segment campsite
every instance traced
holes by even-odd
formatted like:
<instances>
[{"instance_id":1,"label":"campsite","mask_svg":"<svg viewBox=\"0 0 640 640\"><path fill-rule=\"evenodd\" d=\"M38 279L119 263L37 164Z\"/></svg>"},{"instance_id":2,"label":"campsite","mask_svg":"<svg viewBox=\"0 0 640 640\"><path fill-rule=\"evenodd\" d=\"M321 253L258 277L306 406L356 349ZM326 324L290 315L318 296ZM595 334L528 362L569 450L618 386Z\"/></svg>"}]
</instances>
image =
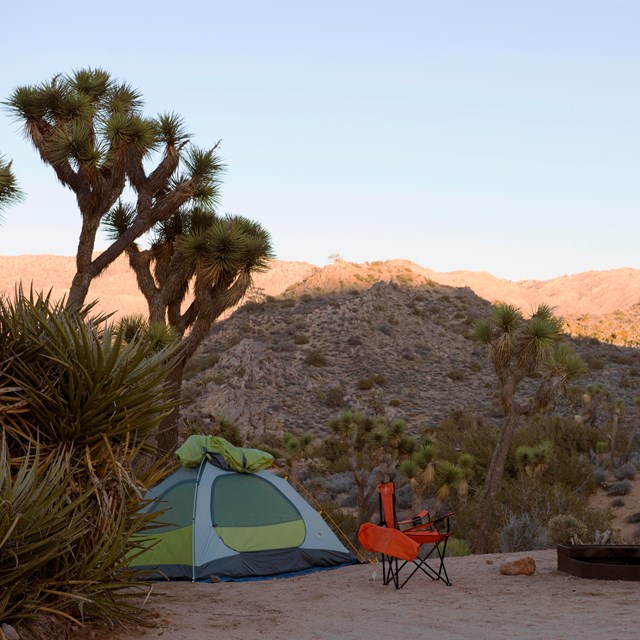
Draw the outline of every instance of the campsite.
<instances>
[{"instance_id":1,"label":"campsite","mask_svg":"<svg viewBox=\"0 0 640 640\"><path fill-rule=\"evenodd\" d=\"M493 554L450 559L448 565L453 587L428 580L411 581L400 591L383 587L378 567L367 565L355 565L297 577L254 582L196 583L175 582L154 584L150 595L140 594L152 613L151 627L134 626L117 636L110 636L108 630L92 637L104 640L169 638L173 640L207 640L212 637L224 637L233 640L260 637L270 640L297 638L301 640L366 640L384 635L403 638L409 631L420 637L436 636L450 640L467 640L471 638L533 640L596 638L600 640L632 640L636 638L637 603L640 593L637 582L582 580L557 572L555 550L529 552L538 566L533 576L504 576L499 573L500 563L514 554Z\"/></svg>"},{"instance_id":2,"label":"campsite","mask_svg":"<svg viewBox=\"0 0 640 640\"><path fill-rule=\"evenodd\" d=\"M637 637L640 575L640 84L640 2L373 1L108 2L2 3L4 63L0 86L0 640L300 639L385 638L616 640Z\"/></svg>"}]
</instances>

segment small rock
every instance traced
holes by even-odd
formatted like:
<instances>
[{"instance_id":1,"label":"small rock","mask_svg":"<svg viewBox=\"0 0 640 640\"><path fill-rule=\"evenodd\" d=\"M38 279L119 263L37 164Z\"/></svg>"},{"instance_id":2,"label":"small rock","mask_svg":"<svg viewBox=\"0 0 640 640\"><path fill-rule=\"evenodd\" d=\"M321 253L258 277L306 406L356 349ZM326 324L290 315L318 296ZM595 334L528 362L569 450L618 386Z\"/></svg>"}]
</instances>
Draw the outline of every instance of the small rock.
<instances>
[{"instance_id":1,"label":"small rock","mask_svg":"<svg viewBox=\"0 0 640 640\"><path fill-rule=\"evenodd\" d=\"M509 562L503 563L500 567L500 573L504 575L534 575L536 568L535 561L530 557L529 556Z\"/></svg>"},{"instance_id":2,"label":"small rock","mask_svg":"<svg viewBox=\"0 0 640 640\"><path fill-rule=\"evenodd\" d=\"M487 565L493 565L495 561L487 559L486 561L485 561Z\"/></svg>"},{"instance_id":3,"label":"small rock","mask_svg":"<svg viewBox=\"0 0 640 640\"><path fill-rule=\"evenodd\" d=\"M21 640L19 635L15 628L8 624L4 623L0 627L4 636L8 640Z\"/></svg>"},{"instance_id":4,"label":"small rock","mask_svg":"<svg viewBox=\"0 0 640 640\"><path fill-rule=\"evenodd\" d=\"M220 583L221 581L221 579L217 576L215 575L211 575L210 578L210 582L213 583Z\"/></svg>"}]
</instances>

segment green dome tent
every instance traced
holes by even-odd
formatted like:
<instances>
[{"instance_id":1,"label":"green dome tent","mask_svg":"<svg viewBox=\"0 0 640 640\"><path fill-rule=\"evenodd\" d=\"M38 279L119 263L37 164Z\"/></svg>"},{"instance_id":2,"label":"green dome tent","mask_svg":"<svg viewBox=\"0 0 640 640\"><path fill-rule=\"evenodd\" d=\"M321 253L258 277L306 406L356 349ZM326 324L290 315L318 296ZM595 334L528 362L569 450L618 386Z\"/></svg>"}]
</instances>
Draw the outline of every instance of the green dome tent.
<instances>
[{"instance_id":1,"label":"green dome tent","mask_svg":"<svg viewBox=\"0 0 640 640\"><path fill-rule=\"evenodd\" d=\"M243 449L235 447L223 439L210 436L191 436L177 452L184 465L148 492L145 497L147 511L159 511L157 520L163 524L142 536L146 550L132 558L130 566L162 578L199 580L212 577L237 579L252 577L264 577L301 571L317 567L330 567L355 562L354 558L340 542L319 514L283 479L263 469L273 463L270 454L253 449Z\"/></svg>"}]
</instances>

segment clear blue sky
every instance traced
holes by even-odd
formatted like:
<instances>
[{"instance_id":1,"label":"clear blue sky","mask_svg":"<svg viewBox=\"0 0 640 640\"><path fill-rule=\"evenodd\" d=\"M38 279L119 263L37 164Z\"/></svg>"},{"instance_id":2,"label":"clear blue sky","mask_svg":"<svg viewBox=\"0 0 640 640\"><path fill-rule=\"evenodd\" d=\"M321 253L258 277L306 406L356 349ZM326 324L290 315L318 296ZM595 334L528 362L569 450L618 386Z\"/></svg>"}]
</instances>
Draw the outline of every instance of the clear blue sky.
<instances>
[{"instance_id":1,"label":"clear blue sky","mask_svg":"<svg viewBox=\"0 0 640 640\"><path fill-rule=\"evenodd\" d=\"M1 97L4 101L17 85L38 83L58 73L90 66L103 68L141 90L148 115L174 110L182 115L200 147L222 140L221 153L227 165L221 210L256 218L271 232L278 258L324 264L331 253L352 261L405 258L439 271L470 269L512 279L542 279L593 269L640 266L640 2L636 0L564 0L332 1L134 2L95 3L73 0L58 4L39 0L3 7ZM73 195L56 183L51 169L42 165L5 108L0 114L0 151L11 159L27 199L6 212L0 231L0 254L43 253L74 255L80 220Z\"/></svg>"}]
</instances>

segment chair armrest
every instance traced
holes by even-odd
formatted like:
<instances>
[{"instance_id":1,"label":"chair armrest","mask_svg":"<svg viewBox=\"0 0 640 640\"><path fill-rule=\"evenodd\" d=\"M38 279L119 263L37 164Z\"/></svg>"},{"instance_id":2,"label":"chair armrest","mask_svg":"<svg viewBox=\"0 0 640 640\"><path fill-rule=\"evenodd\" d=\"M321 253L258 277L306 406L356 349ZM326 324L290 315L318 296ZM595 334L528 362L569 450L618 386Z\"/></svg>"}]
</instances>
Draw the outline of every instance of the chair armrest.
<instances>
[{"instance_id":1,"label":"chair armrest","mask_svg":"<svg viewBox=\"0 0 640 640\"><path fill-rule=\"evenodd\" d=\"M453 512L449 512L431 520L421 524L402 530L406 533L411 532L432 532L444 535L445 534L449 534L450 530L450 518L456 514ZM446 528L441 524L446 522Z\"/></svg>"},{"instance_id":2,"label":"chair armrest","mask_svg":"<svg viewBox=\"0 0 640 640\"><path fill-rule=\"evenodd\" d=\"M402 527L403 525L418 526L424 523L429 521L430 515L428 510L422 510L411 518L403 520L398 522L399 527Z\"/></svg>"}]
</instances>

